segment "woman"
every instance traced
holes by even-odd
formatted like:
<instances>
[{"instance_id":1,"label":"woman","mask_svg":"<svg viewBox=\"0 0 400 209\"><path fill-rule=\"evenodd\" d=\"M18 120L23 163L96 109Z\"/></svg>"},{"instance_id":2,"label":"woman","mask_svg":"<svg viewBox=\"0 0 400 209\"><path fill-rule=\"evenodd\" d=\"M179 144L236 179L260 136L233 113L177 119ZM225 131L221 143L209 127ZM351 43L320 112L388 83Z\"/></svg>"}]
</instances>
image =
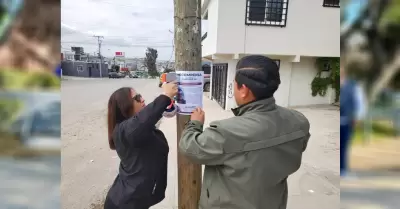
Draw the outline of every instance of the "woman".
<instances>
[{"instance_id":1,"label":"woman","mask_svg":"<svg viewBox=\"0 0 400 209\"><path fill-rule=\"evenodd\" d=\"M111 95L108 105L108 138L110 148L116 151L120 159L119 173L109 191L106 199L104 209L146 209L162 201L165 197L165 191L167 184L167 167L169 147L166 139L163 133L155 127L156 123L161 119L163 113L171 103L172 98L176 95L178 90L176 83L167 83L162 86L163 90L163 94L159 96L151 103L146 106L142 97L134 89L126 87L118 89Z\"/></svg>"}]
</instances>

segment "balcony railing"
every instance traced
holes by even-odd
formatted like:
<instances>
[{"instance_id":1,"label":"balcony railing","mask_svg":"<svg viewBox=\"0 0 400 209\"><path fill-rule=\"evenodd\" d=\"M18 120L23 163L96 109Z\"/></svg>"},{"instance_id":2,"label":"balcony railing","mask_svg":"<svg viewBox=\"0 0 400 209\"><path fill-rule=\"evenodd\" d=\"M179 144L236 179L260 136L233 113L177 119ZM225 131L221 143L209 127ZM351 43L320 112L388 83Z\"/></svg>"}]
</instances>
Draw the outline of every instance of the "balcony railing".
<instances>
[{"instance_id":1,"label":"balcony railing","mask_svg":"<svg viewBox=\"0 0 400 209\"><path fill-rule=\"evenodd\" d=\"M332 7L339 8L340 6L340 0L323 0L323 6L326 7Z\"/></svg>"},{"instance_id":2,"label":"balcony railing","mask_svg":"<svg viewBox=\"0 0 400 209\"><path fill-rule=\"evenodd\" d=\"M288 0L246 0L246 16L245 25L257 25L272 26L285 27L287 20L288 4Z\"/></svg>"}]
</instances>

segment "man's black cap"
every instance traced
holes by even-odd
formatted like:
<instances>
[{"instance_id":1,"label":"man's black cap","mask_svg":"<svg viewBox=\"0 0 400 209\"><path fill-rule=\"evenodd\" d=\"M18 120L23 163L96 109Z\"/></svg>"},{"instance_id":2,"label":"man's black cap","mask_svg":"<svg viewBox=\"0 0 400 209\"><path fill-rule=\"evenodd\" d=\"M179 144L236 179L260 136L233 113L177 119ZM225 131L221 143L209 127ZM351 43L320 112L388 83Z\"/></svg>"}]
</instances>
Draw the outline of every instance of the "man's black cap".
<instances>
[{"instance_id":1,"label":"man's black cap","mask_svg":"<svg viewBox=\"0 0 400 209\"><path fill-rule=\"evenodd\" d=\"M280 79L279 68L275 61L267 57L260 55L250 55L239 60L236 67L237 72L236 75L236 82L240 85L244 84L249 88L258 99L272 97L274 93L278 88L280 84Z\"/></svg>"}]
</instances>

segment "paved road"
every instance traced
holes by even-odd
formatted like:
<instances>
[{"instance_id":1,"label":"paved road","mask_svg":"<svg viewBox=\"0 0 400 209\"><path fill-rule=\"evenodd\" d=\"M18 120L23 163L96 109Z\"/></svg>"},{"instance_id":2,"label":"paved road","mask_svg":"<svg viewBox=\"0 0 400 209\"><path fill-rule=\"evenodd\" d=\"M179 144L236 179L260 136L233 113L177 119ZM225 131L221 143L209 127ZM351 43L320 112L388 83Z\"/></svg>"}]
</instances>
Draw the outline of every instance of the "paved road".
<instances>
[{"instance_id":1,"label":"paved road","mask_svg":"<svg viewBox=\"0 0 400 209\"><path fill-rule=\"evenodd\" d=\"M9 209L51 209L60 208L60 177L61 173L60 168L60 155L56 156L53 156L19 159L4 157L0 158L0 208Z\"/></svg>"},{"instance_id":2,"label":"paved road","mask_svg":"<svg viewBox=\"0 0 400 209\"><path fill-rule=\"evenodd\" d=\"M341 183L341 198L342 208L347 209L367 208L392 209L399 208L400 202L400 174L400 164L399 160L400 154L400 141L395 139L387 139L385 140L379 140L363 145L355 145L352 149L350 155L350 167L354 172L350 174L350 178L343 179Z\"/></svg>"},{"instance_id":3,"label":"paved road","mask_svg":"<svg viewBox=\"0 0 400 209\"><path fill-rule=\"evenodd\" d=\"M130 86L136 88L149 102L161 92L157 85L157 80L127 79L99 79L81 80L63 80L62 85L62 138L63 142L62 153L62 182L61 186L62 198L62 209L76 208L83 209L93 208L95 204L102 201L109 186L115 178L119 161L115 152L108 149L106 124L106 110L108 98L115 89L124 86ZM312 124L311 131L312 137L303 159L303 164L297 173L289 178L289 198L288 209L304 208L311 209L336 209L340 207L339 155L339 116L337 108L315 107L313 108L304 108L298 109L308 117ZM166 136L170 145L168 184L166 199L158 205L152 208L159 209L167 209L177 208L176 122L174 118L170 119L163 119L160 128ZM211 121L227 118L232 116L231 112L222 110L216 103L204 98L204 108L206 112L206 125Z\"/></svg>"},{"instance_id":4,"label":"paved road","mask_svg":"<svg viewBox=\"0 0 400 209\"><path fill-rule=\"evenodd\" d=\"M399 208L400 202L400 177L399 173L386 173L378 172L380 173L368 172L356 172L350 175L353 177L342 180L341 185L341 203L343 209L395 209Z\"/></svg>"},{"instance_id":5,"label":"paved road","mask_svg":"<svg viewBox=\"0 0 400 209\"><path fill-rule=\"evenodd\" d=\"M95 204L102 201L108 188L116 176L119 160L116 153L108 148L106 121L106 117L107 103L110 95L117 89L124 86L134 87L139 92L148 100L155 98L159 91L157 84L157 80L125 79L108 79L77 80L62 80L62 181L61 186L62 208L67 209L75 208L83 209L90 208L90 204Z\"/></svg>"}]
</instances>

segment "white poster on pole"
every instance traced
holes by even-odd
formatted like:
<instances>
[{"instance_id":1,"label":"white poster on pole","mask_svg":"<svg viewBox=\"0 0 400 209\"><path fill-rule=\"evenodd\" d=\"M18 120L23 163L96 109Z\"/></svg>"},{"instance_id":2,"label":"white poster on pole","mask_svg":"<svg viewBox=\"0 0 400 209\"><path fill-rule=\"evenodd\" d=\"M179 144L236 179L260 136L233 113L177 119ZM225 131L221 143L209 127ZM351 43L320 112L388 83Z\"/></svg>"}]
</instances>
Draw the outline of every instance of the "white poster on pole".
<instances>
[{"instance_id":1,"label":"white poster on pole","mask_svg":"<svg viewBox=\"0 0 400 209\"><path fill-rule=\"evenodd\" d=\"M203 95L204 71L176 71L178 86L178 94L176 98L176 103L178 107L179 114L188 115L192 113L194 109L198 107L202 108L203 104Z\"/></svg>"}]
</instances>

